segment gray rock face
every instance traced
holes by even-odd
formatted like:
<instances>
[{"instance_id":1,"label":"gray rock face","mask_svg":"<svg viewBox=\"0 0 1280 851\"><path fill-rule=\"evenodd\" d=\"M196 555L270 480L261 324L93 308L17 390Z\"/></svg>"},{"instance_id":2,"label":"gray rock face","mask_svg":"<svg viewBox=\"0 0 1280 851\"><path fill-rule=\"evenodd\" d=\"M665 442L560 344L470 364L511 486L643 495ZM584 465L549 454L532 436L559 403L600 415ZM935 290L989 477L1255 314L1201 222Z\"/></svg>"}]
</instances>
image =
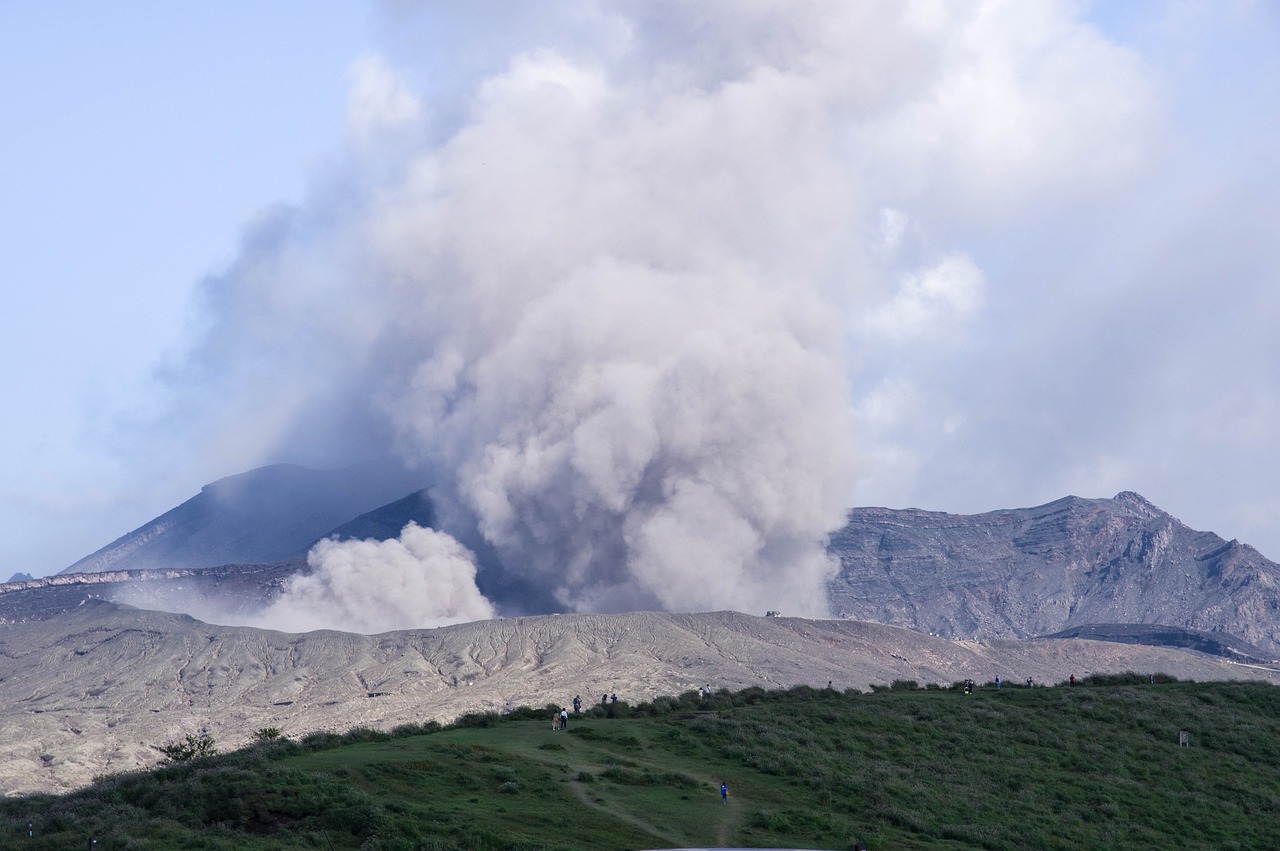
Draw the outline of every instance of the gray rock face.
<instances>
[{"instance_id":1,"label":"gray rock face","mask_svg":"<svg viewBox=\"0 0 1280 851\"><path fill-rule=\"evenodd\" d=\"M761 617L732 613L541 616L367 636L327 631L298 635L256 629L212 626L183 615L138 610L92 599L71 612L46 620L0 626L0 793L65 790L85 784L98 774L152 765L160 756L152 746L206 728L223 748L243 745L263 726L278 726L289 736L368 725L381 728L521 705L569 704L577 694L589 705L608 692L630 702L697 688L785 687L800 684L862 689L897 679L950 683L967 677L1050 683L1098 672L1162 672L1199 680L1242 678L1280 680L1277 669L1230 664L1222 659L1171 649L1076 639L949 641L891 627L851 621Z\"/></svg>"},{"instance_id":2,"label":"gray rock face","mask_svg":"<svg viewBox=\"0 0 1280 851\"><path fill-rule=\"evenodd\" d=\"M1207 532L1193 531L1134 492L1124 492L1111 499L1064 498L1042 506L967 516L907 509L860 508L850 511L848 524L831 538L830 550L840 559L841 572L830 588L833 609L841 616L898 625L947 637L1025 637L1049 634L1089 624L1163 624L1214 633L1226 632L1273 654L1280 654L1280 567L1250 547Z\"/></svg>"}]
</instances>

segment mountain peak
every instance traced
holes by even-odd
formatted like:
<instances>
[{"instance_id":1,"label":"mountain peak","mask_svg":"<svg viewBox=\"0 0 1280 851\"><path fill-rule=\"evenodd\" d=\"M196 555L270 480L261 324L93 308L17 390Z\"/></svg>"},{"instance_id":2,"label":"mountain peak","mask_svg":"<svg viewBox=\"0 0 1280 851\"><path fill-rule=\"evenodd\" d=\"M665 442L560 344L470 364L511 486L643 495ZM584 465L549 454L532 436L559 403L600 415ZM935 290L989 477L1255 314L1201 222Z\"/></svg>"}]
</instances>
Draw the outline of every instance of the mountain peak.
<instances>
[{"instance_id":1,"label":"mountain peak","mask_svg":"<svg viewBox=\"0 0 1280 851\"><path fill-rule=\"evenodd\" d=\"M978 515L948 515L944 522L903 511L850 512L848 524L831 536L831 552L841 560L841 571L830 587L833 610L843 616L897 625L950 637L1032 637L1090 624L1161 624L1230 635L1280 654L1280 628L1275 627L1274 598L1280 583L1280 566L1251 548L1188 527L1135 492L1125 490L1112 499L1064 498L1037 508L1005 510Z\"/></svg>"},{"instance_id":2,"label":"mountain peak","mask_svg":"<svg viewBox=\"0 0 1280 851\"><path fill-rule=\"evenodd\" d=\"M1164 513L1156 506L1140 494L1133 491L1121 491L1115 495L1114 501L1128 505L1141 511L1150 516Z\"/></svg>"}]
</instances>

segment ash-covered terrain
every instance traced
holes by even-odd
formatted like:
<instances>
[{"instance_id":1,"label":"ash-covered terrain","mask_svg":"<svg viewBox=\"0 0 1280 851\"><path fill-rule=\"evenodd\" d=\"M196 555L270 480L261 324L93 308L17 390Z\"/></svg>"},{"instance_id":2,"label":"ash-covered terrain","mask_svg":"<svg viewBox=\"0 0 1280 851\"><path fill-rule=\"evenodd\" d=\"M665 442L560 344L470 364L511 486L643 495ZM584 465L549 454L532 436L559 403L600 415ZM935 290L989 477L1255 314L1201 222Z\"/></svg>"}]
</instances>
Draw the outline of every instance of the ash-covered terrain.
<instances>
[{"instance_id":1,"label":"ash-covered terrain","mask_svg":"<svg viewBox=\"0 0 1280 851\"><path fill-rule=\"evenodd\" d=\"M607 693L628 702L698 688L784 687L799 684L861 689L898 679L948 683L965 678L1051 683L1096 672L1157 671L1199 680L1246 678L1280 681L1280 672L1180 650L1077 639L950 641L894 627L851 621L752 616L734 612L543 616L480 622L367 636L328 631L299 634L205 624L183 615L137 610L92 600L52 619L0 626L0 793L53 791L81 786L98 774L150 765L160 757L153 745L206 728L223 748L245 744L259 727L279 726L287 735L453 718L465 712L523 705L568 704L576 694L589 704Z\"/></svg>"}]
</instances>

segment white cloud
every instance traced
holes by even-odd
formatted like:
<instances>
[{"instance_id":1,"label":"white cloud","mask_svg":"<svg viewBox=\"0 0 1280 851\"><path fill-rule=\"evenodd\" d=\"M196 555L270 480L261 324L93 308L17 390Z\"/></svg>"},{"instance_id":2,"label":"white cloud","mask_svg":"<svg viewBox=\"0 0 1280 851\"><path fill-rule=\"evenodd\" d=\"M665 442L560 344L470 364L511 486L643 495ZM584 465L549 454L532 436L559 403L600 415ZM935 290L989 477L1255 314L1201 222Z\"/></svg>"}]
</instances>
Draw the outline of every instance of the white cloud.
<instances>
[{"instance_id":1,"label":"white cloud","mask_svg":"<svg viewBox=\"0 0 1280 851\"><path fill-rule=\"evenodd\" d=\"M254 625L292 632L332 629L367 634L406 629L419 629L492 618L495 610L475 586L476 567L473 554L449 535L409 523L397 539L337 541L329 538L315 545L307 557L311 573L290 578L284 593L267 609L251 618Z\"/></svg>"},{"instance_id":2,"label":"white cloud","mask_svg":"<svg viewBox=\"0 0 1280 851\"><path fill-rule=\"evenodd\" d=\"M983 305L986 281L984 274L968 256L954 253L930 267L908 275L903 279L893 300L868 316L865 328L872 333L890 342L899 343L921 340L937 341L954 337L960 325L970 318Z\"/></svg>"},{"instance_id":3,"label":"white cloud","mask_svg":"<svg viewBox=\"0 0 1280 851\"><path fill-rule=\"evenodd\" d=\"M387 144L387 139L396 139L418 130L423 119L422 105L409 88L398 78L381 57L372 55L361 58L353 63L350 69L351 85L348 97L347 116L348 143L356 150L365 150Z\"/></svg>"}]
</instances>

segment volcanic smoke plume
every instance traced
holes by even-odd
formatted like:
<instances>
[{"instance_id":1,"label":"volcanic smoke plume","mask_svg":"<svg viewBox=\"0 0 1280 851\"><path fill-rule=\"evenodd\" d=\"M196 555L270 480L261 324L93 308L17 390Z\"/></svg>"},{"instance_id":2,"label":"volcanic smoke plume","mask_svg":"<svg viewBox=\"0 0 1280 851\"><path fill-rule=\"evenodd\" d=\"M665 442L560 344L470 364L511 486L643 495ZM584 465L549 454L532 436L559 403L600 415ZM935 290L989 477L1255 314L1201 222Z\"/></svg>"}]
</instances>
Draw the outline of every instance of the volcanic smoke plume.
<instances>
[{"instance_id":1,"label":"volcanic smoke plume","mask_svg":"<svg viewBox=\"0 0 1280 851\"><path fill-rule=\"evenodd\" d=\"M307 206L269 215L251 233L238 260L206 289L217 320L192 359L195 375L219 403L208 440L267 456L285 451L344 461L388 447L430 480L445 532L493 554L479 586L543 588L562 607L583 612L647 608L826 614L825 584L835 571L823 548L828 532L840 525L853 478L850 312L891 300L895 264L907 267L903 280L941 282L925 293L939 322L979 306L982 271L954 250L899 257L877 237L889 200L913 197L902 176L968 174L964 94L937 95L940 78L957 70L996 74L1024 56L968 56L963 28L888 5L786 3L663 5L604 4L575 19L578 37L532 44L458 84L458 97L423 99L390 62L372 56L354 65L348 161L319 185ZM1046 162L1070 146L1037 149L991 178L1033 192ZM363 544L324 544L324 559L378 560ZM1018 129L1032 141L1060 118L1051 109ZM449 558L465 586L472 561L459 551ZM456 597L459 614L482 612L466 594ZM954 279L966 286L964 299L937 290ZM940 260L965 275L929 276ZM1109 68L1107 55L1082 52L1094 65ZM912 217L890 209L902 232ZM422 529L399 543L412 550ZM496 599L518 611L521 599Z\"/></svg>"},{"instance_id":2,"label":"volcanic smoke plume","mask_svg":"<svg viewBox=\"0 0 1280 851\"><path fill-rule=\"evenodd\" d=\"M249 620L253 624L294 632L325 628L370 634L398 629L433 627L494 617L494 610L476 588L473 555L446 534L409 523L398 538L386 541L322 541L313 548L308 558L312 573L293 577L285 593L265 611Z\"/></svg>"}]
</instances>

